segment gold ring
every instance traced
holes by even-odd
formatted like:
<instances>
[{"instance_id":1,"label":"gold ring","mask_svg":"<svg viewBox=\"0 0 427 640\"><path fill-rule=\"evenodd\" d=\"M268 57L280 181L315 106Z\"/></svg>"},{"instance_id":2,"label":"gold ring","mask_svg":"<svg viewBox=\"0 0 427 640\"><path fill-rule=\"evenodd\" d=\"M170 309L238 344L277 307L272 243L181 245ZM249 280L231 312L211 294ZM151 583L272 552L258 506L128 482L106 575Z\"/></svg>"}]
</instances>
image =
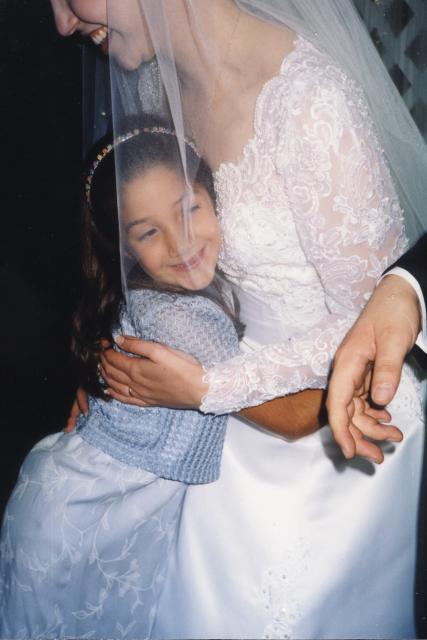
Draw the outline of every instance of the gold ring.
<instances>
[{"instance_id":1,"label":"gold ring","mask_svg":"<svg viewBox=\"0 0 427 640\"><path fill-rule=\"evenodd\" d=\"M133 393L132 389L129 385L128 389L128 393L131 398L133 394Z\"/></svg>"}]
</instances>

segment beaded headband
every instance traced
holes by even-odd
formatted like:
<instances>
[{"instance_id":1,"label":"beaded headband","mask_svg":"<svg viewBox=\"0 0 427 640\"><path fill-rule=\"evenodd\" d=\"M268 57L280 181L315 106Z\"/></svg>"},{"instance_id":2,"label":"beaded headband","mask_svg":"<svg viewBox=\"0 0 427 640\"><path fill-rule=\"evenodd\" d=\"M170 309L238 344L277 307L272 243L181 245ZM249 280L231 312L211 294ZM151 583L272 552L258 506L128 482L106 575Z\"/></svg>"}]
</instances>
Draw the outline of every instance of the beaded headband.
<instances>
[{"instance_id":1,"label":"beaded headband","mask_svg":"<svg viewBox=\"0 0 427 640\"><path fill-rule=\"evenodd\" d=\"M124 134L117 137L113 142L108 144L98 153L86 178L85 183L85 195L87 203L90 205L90 194L93 177L99 165L108 154L116 147L120 144L140 134L163 134L176 136L176 132L174 130L161 126L154 126L152 127L148 127L136 128ZM184 139L185 144L191 147L197 156L200 157L195 144L190 140Z\"/></svg>"}]
</instances>

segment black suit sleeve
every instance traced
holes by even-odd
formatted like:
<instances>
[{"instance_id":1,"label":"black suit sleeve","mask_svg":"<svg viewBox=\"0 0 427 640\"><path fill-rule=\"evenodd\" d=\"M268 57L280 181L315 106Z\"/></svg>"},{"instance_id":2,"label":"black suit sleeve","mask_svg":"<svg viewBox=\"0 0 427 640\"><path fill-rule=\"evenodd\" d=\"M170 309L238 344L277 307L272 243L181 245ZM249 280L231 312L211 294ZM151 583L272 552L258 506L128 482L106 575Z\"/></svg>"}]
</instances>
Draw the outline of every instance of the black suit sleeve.
<instances>
[{"instance_id":1,"label":"black suit sleeve","mask_svg":"<svg viewBox=\"0 0 427 640\"><path fill-rule=\"evenodd\" d=\"M424 298L427 304L427 233L418 240L418 241L410 250L401 256L387 271L395 267L399 267L406 270L417 280L420 285Z\"/></svg>"},{"instance_id":2,"label":"black suit sleeve","mask_svg":"<svg viewBox=\"0 0 427 640\"><path fill-rule=\"evenodd\" d=\"M424 234L413 247L399 258L385 273L396 266L406 270L416 279L420 286L424 299L427 305L427 234ZM427 368L427 354L415 345L413 352L422 367Z\"/></svg>"}]
</instances>

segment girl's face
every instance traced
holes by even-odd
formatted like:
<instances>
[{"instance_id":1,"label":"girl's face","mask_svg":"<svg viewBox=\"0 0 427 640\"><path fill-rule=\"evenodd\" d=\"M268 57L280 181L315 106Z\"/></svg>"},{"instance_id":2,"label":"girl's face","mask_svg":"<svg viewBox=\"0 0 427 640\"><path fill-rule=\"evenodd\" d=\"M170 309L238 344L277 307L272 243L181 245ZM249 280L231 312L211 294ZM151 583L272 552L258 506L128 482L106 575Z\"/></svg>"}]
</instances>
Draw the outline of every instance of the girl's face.
<instances>
[{"instance_id":1,"label":"girl's face","mask_svg":"<svg viewBox=\"0 0 427 640\"><path fill-rule=\"evenodd\" d=\"M213 279L221 242L220 228L211 199L205 189L195 184L193 194L190 194L183 178L170 168L158 165L138 176L124 186L121 199L122 227L128 248L147 274L155 281L191 290L200 290L208 286ZM185 218L188 214L189 218L185 226Z\"/></svg>"},{"instance_id":2,"label":"girl's face","mask_svg":"<svg viewBox=\"0 0 427 640\"><path fill-rule=\"evenodd\" d=\"M59 33L64 36L71 35L76 32L89 37L100 49L103 53L112 55L122 67L129 70L137 68L142 62L150 60L155 54L145 22L142 16L139 0L108 0L108 12L107 8L107 0L51 0L56 26Z\"/></svg>"}]
</instances>

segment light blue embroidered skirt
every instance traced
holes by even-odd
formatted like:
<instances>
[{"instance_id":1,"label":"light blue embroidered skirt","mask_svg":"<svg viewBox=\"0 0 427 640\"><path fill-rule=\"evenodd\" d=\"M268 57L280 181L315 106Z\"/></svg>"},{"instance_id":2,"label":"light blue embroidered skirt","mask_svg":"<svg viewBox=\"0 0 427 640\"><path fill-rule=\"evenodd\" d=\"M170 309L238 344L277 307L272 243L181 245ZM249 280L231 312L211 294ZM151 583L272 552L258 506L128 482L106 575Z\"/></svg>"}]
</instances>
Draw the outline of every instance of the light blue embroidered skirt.
<instances>
[{"instance_id":1,"label":"light blue embroidered skirt","mask_svg":"<svg viewBox=\"0 0 427 640\"><path fill-rule=\"evenodd\" d=\"M174 540L187 484L162 479L149 472L123 464L84 441L76 432L69 434L59 433L48 436L35 446L24 461L17 484L8 504L3 523L0 550L0 638L124 638L141 640L150 636L171 547Z\"/></svg>"}]
</instances>

